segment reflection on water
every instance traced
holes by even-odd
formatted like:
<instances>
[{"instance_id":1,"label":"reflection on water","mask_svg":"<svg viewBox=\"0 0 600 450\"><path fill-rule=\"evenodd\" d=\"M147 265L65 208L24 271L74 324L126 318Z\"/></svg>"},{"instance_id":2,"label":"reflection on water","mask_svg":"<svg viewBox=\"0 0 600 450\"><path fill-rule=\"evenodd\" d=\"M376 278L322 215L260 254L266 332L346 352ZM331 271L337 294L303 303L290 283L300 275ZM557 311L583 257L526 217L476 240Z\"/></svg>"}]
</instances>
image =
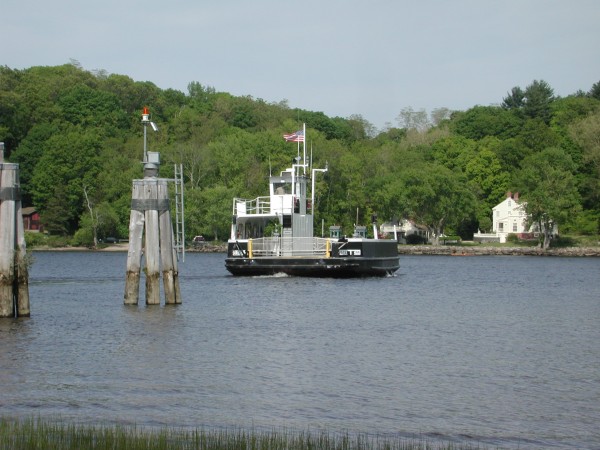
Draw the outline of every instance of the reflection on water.
<instances>
[{"instance_id":1,"label":"reflection on water","mask_svg":"<svg viewBox=\"0 0 600 450\"><path fill-rule=\"evenodd\" d=\"M397 276L383 279L338 280L284 277L234 278L225 271L221 254L189 254L180 268L183 305L146 307L142 280L139 306L123 306L125 253L36 253L30 276L32 318L0 321L0 381L4 387L0 399L2 415L60 417L85 423L133 423L144 425L275 428L388 433L445 441L464 441L501 448L599 448L600 438L596 425L600 420L600 282L600 260L514 257L403 257Z\"/></svg>"}]
</instances>

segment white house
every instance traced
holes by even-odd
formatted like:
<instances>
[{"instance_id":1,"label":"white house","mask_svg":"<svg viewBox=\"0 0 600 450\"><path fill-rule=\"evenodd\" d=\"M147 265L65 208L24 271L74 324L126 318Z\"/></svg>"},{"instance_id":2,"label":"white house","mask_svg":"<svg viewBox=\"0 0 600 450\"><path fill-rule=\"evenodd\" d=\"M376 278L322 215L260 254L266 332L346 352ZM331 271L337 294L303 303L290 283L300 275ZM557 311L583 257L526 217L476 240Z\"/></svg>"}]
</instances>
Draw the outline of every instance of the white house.
<instances>
[{"instance_id":1,"label":"white house","mask_svg":"<svg viewBox=\"0 0 600 450\"><path fill-rule=\"evenodd\" d=\"M505 242L509 234L514 234L521 235L525 234L533 236L537 234L538 228L535 223L530 227L527 226L527 215L524 207L527 203L519 202L519 192L513 193L507 192L506 198L492 209L492 233L475 233L473 239L480 242L489 241ZM555 226L554 232L556 235L558 231Z\"/></svg>"},{"instance_id":2,"label":"white house","mask_svg":"<svg viewBox=\"0 0 600 450\"><path fill-rule=\"evenodd\" d=\"M410 235L417 235L422 237L426 242L429 241L429 233L426 227L415 223L414 221L404 219L396 223L387 222L380 225L379 231L381 235L390 236L393 240L394 238L401 243L406 243L406 237Z\"/></svg>"},{"instance_id":3,"label":"white house","mask_svg":"<svg viewBox=\"0 0 600 450\"><path fill-rule=\"evenodd\" d=\"M509 234L518 234L528 232L527 223L527 215L524 208L524 204L519 202L519 192L515 193L507 192L506 197L501 203L492 208L492 233L482 233L478 232L474 234L473 240L480 242L489 242L494 241L504 243Z\"/></svg>"},{"instance_id":4,"label":"white house","mask_svg":"<svg viewBox=\"0 0 600 450\"><path fill-rule=\"evenodd\" d=\"M506 198L492 209L492 231L500 238L500 242L506 242L506 237L510 234L514 234L525 233L529 231L527 224L527 216L523 204L519 203L519 193L514 193L508 192Z\"/></svg>"}]
</instances>

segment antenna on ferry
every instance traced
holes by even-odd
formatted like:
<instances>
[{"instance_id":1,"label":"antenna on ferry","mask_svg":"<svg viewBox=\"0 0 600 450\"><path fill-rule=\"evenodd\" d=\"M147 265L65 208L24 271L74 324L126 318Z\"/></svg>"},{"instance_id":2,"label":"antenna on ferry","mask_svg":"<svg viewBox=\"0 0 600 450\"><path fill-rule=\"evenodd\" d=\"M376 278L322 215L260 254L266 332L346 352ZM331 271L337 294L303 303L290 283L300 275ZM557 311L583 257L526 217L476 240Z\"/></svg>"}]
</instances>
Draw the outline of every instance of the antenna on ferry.
<instances>
[{"instance_id":1,"label":"antenna on ferry","mask_svg":"<svg viewBox=\"0 0 600 450\"><path fill-rule=\"evenodd\" d=\"M311 214L315 215L314 214L315 194L315 176L316 172L320 172L324 173L328 171L328 164L327 161L324 169L312 169L311 174Z\"/></svg>"}]
</instances>

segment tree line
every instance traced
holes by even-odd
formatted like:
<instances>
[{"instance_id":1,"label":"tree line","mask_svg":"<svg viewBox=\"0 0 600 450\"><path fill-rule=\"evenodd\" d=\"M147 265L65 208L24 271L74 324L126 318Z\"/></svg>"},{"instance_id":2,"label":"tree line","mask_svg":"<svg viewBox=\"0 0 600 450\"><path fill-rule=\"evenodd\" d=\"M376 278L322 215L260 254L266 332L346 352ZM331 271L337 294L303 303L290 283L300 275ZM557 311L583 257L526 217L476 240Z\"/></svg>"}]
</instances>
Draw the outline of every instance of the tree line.
<instances>
[{"instance_id":1,"label":"tree line","mask_svg":"<svg viewBox=\"0 0 600 450\"><path fill-rule=\"evenodd\" d=\"M86 71L75 61L65 65L49 67L37 66L22 70L0 67L0 141L4 141L7 161L19 163L23 204L38 209L47 233L72 237L75 244L91 245L95 237L128 237L132 179L142 178L142 108L147 105L160 132L148 134L148 150L161 152L161 177L173 177L173 164L184 164L186 239L199 234L222 241L228 237L233 197L251 198L266 194L268 175L287 168L296 154L296 145L284 142L282 135L296 130L305 122L314 167L328 166L330 171L316 180L315 226L338 224L348 232L357 221L365 225L375 213L380 222L407 218L426 226L434 234L457 234L468 240L476 231L491 231L491 208L503 199L507 191L520 192L532 221L550 228L555 222L563 233L597 235L600 228L600 82L566 97L556 96L547 81L535 80L525 87L514 87L494 106L474 106L464 112L438 108L429 115L423 110L401 109L396 125L379 130L359 115L342 118L290 107L286 101L268 102L248 96L233 96L195 81L188 84L188 92L159 88L150 81L137 82L125 75Z\"/></svg>"}]
</instances>

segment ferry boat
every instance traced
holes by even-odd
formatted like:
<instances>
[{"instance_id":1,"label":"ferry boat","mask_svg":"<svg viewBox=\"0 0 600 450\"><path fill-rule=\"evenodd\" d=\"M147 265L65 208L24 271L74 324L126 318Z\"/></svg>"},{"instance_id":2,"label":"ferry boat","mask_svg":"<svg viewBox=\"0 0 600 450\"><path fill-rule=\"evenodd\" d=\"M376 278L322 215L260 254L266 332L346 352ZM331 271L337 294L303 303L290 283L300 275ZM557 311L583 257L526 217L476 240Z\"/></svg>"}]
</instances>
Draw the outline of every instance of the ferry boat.
<instances>
[{"instance_id":1,"label":"ferry boat","mask_svg":"<svg viewBox=\"0 0 600 450\"><path fill-rule=\"evenodd\" d=\"M272 275L281 273L296 276L327 277L391 276L399 267L399 258L397 242L387 239L378 239L376 223L372 223L375 238L366 238L366 227L356 227L351 237L340 236L340 227L330 227L331 236L327 238L313 236L314 200L314 183L316 174L329 169L311 169L306 162L305 145L302 157L298 143L298 154L292 167L283 171L277 176L269 176L269 195L250 199L234 198L231 231L225 263L227 270L235 276L249 276ZM284 137L287 141L304 142L304 129ZM308 192L309 183L311 187L309 199Z\"/></svg>"}]
</instances>

